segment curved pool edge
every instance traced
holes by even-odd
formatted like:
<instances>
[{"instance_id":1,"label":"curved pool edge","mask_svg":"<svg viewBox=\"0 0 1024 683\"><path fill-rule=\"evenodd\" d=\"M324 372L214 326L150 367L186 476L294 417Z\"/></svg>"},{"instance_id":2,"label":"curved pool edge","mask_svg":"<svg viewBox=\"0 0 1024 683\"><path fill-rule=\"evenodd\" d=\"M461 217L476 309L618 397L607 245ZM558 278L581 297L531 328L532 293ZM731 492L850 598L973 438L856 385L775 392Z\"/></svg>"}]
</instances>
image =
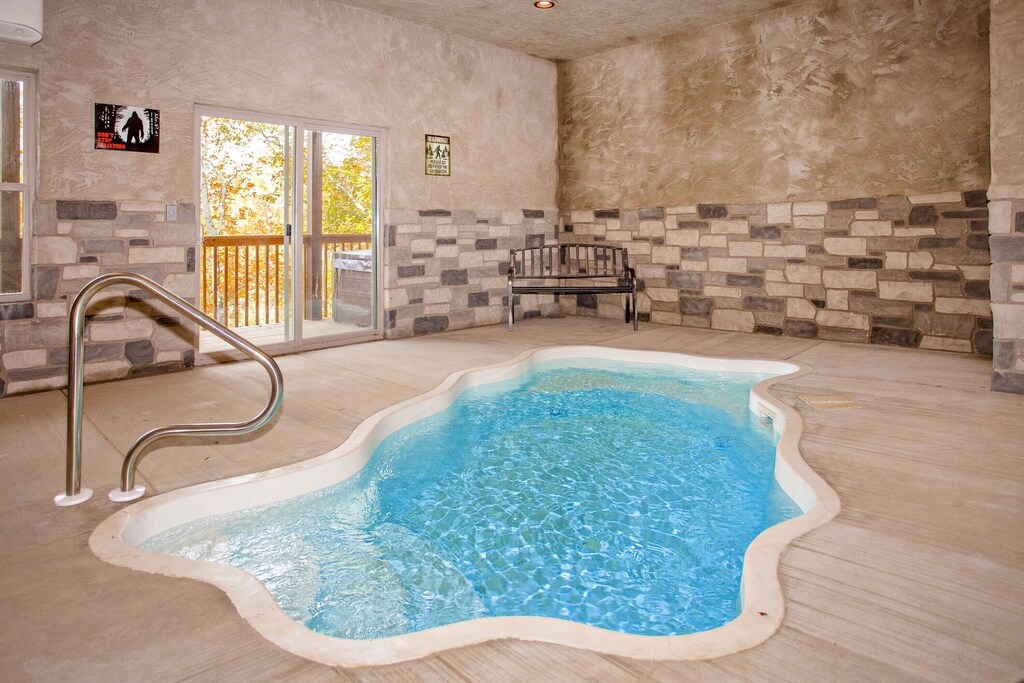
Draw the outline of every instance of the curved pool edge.
<instances>
[{"instance_id":1,"label":"curved pool edge","mask_svg":"<svg viewBox=\"0 0 1024 683\"><path fill-rule=\"evenodd\" d=\"M803 459L798 447L803 425L797 411L769 394L772 385L810 373L812 367L791 361L715 358L667 352L638 351L592 346L533 348L503 363L455 372L430 391L387 408L364 420L340 446L312 459L279 468L183 488L140 501L113 514L98 526L88 541L93 552L107 563L157 574L201 580L224 590L242 617L267 640L299 656L333 666L386 665L422 657L446 650L498 639L540 641L615 655L647 659L706 659L739 652L764 642L780 628L786 608L777 569L783 552L793 540L832 519L840 510L838 495ZM448 407L464 389L515 377L539 362L573 358L599 358L649 364L668 364L710 371L759 372L776 375L752 387L749 406L754 413L773 412L773 428L779 433L774 474L781 487L800 507L803 514L763 530L746 549L741 584L742 611L734 620L711 630L678 636L649 636L625 634L566 620L530 616L480 618L393 637L370 640L348 640L315 633L286 615L260 580L240 569L219 563L188 560L138 549L139 544L162 531L200 518L271 503L330 486L362 469L382 439L397 429Z\"/></svg>"}]
</instances>

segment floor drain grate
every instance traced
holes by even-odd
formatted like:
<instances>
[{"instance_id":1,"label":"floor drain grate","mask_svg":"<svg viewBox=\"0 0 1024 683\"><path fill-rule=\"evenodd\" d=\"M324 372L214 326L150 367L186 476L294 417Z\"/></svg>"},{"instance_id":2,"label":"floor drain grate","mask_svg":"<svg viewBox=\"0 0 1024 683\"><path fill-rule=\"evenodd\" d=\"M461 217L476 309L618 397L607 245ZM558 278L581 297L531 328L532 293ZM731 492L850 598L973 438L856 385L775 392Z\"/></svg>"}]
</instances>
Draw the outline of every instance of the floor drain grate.
<instances>
[{"instance_id":1,"label":"floor drain grate","mask_svg":"<svg viewBox=\"0 0 1024 683\"><path fill-rule=\"evenodd\" d=\"M850 408L855 407L860 407L861 405L847 396L839 394L831 395L817 395L799 396L799 399L812 408L817 409Z\"/></svg>"}]
</instances>

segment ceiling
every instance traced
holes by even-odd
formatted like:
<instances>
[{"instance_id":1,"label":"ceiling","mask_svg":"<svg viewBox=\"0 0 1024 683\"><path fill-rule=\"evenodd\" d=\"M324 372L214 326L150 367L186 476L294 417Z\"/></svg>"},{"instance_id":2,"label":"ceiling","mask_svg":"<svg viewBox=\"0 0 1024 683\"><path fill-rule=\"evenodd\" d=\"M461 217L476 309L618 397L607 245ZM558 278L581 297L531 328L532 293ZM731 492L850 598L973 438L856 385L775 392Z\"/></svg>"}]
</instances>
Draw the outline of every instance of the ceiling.
<instances>
[{"instance_id":1,"label":"ceiling","mask_svg":"<svg viewBox=\"0 0 1024 683\"><path fill-rule=\"evenodd\" d=\"M344 4L416 23L531 55L558 61L572 59L631 44L750 16L778 7L796 4L799 0L556 0L555 9L537 10L531 0L339 0Z\"/></svg>"}]
</instances>

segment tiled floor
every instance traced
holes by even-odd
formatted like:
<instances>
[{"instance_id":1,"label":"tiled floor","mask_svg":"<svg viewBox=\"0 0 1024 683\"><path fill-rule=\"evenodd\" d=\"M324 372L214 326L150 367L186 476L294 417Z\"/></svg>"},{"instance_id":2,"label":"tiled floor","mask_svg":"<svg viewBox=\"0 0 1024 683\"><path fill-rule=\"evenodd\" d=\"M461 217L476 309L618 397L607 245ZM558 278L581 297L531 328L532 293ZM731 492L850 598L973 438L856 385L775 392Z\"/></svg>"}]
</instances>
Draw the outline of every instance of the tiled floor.
<instances>
[{"instance_id":1,"label":"tiled floor","mask_svg":"<svg viewBox=\"0 0 1024 683\"><path fill-rule=\"evenodd\" d=\"M154 449L142 463L140 477L152 493L292 462L320 453L340 443L361 420L381 408L427 390L455 370L503 361L530 347L585 343L709 355L794 359L815 367L815 373L776 386L772 391L802 414L806 424L801 447L807 461L839 492L843 508L836 520L798 540L784 555L780 570L788 609L783 628L763 645L736 655L703 662L642 662L536 643L501 640L395 666L359 670L336 669L306 661L270 645L241 620L224 594L206 584L131 571L103 563L92 555L86 542L92 529L114 510L105 493L116 486L121 455L141 431L168 422L241 418L257 411L265 396L265 374L253 363L204 367L190 372L89 386L85 394L84 480L97 494L83 506L58 510L50 500L63 487L65 395L56 391L1 400L0 412L0 680L418 681L423 680L494 681L598 680L787 681L1014 681L1024 674L1024 397L988 391L990 360L963 355L646 325L636 334L620 322L572 319L526 320L511 335L500 326L304 353L281 358L287 393L282 411L265 431L240 439L208 439L201 445L165 444ZM844 394L861 407L813 410L797 396Z\"/></svg>"}]
</instances>

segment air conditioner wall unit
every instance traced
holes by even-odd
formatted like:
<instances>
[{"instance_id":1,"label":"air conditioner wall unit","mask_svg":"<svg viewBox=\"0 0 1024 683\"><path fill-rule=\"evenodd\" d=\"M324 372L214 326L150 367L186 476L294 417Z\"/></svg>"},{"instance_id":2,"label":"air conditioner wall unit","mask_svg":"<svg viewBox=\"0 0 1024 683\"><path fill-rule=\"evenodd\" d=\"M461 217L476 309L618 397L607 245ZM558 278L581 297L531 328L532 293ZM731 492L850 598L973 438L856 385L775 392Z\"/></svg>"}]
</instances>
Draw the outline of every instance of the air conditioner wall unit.
<instances>
[{"instance_id":1,"label":"air conditioner wall unit","mask_svg":"<svg viewBox=\"0 0 1024 683\"><path fill-rule=\"evenodd\" d=\"M0 0L0 41L26 45L32 45L42 40L43 18L43 0Z\"/></svg>"}]
</instances>

